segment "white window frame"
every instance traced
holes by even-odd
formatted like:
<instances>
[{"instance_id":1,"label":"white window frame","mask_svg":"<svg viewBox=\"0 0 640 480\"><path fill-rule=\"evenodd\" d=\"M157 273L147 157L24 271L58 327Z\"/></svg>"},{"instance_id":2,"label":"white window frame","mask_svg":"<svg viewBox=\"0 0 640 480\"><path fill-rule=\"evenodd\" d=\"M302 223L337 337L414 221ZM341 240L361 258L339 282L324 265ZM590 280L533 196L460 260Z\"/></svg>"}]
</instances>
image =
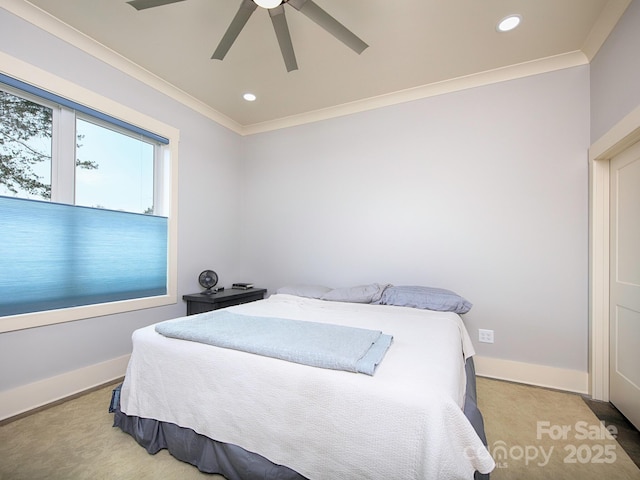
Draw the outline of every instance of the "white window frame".
<instances>
[{"instance_id":1,"label":"white window frame","mask_svg":"<svg viewBox=\"0 0 640 480\"><path fill-rule=\"evenodd\" d=\"M115 118L157 134L169 140L169 144L158 148L161 168L155 169L156 181L162 181L161 187L155 191L161 192L158 204L154 206L156 214L168 217L168 249L167 295L68 308L55 310L0 317L0 333L47 325L168 305L177 303L177 233L178 165L178 150L180 131L175 128L112 100L8 55L0 51L1 73L91 108ZM69 173L56 167L52 172L52 185L54 174L60 182L61 176L66 177ZM54 144L53 148L59 149L65 147ZM71 157L75 159L75 147ZM62 203L74 203L72 199Z\"/></svg>"}]
</instances>

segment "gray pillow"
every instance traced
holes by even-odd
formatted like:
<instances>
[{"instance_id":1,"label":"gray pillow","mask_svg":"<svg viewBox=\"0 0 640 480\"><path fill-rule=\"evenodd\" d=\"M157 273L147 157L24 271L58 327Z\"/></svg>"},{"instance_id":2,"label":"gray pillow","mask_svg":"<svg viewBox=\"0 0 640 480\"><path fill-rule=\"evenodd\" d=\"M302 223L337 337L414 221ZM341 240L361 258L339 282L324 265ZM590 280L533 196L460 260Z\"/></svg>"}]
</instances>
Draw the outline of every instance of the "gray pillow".
<instances>
[{"instance_id":1,"label":"gray pillow","mask_svg":"<svg viewBox=\"0 0 640 480\"><path fill-rule=\"evenodd\" d=\"M324 294L321 298L323 300L356 303L371 303L379 301L380 298L387 285L382 285L375 283L373 284L363 285L345 288L334 289Z\"/></svg>"},{"instance_id":2,"label":"gray pillow","mask_svg":"<svg viewBox=\"0 0 640 480\"><path fill-rule=\"evenodd\" d=\"M449 290L444 289L420 286L388 286L384 291L378 303L385 305L403 306L431 310L453 312L460 314L466 313L471 309L472 304L464 298Z\"/></svg>"},{"instance_id":3,"label":"gray pillow","mask_svg":"<svg viewBox=\"0 0 640 480\"><path fill-rule=\"evenodd\" d=\"M331 288L323 286L317 285L289 285L277 289L276 293L281 294L286 294L299 296L303 297L319 299L325 294L331 290Z\"/></svg>"}]
</instances>

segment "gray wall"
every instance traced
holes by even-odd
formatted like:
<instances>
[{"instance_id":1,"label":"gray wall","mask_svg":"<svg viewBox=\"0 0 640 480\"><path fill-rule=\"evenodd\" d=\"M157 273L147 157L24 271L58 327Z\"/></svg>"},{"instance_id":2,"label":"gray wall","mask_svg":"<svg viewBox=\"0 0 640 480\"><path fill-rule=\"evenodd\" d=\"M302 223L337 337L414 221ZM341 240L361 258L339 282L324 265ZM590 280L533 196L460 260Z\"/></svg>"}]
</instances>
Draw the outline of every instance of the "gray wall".
<instances>
[{"instance_id":1,"label":"gray wall","mask_svg":"<svg viewBox=\"0 0 640 480\"><path fill-rule=\"evenodd\" d=\"M240 221L234 211L239 198L239 171L238 157L242 138L190 109L26 22L0 8L0 50L178 128L181 132L179 159L179 218L178 295L200 291L196 276L205 268L213 268L219 273L222 283L236 278L237 252L236 241ZM115 358L131 352L131 334L134 329L157 321L184 315L187 309L180 298L176 305L0 334L0 391Z\"/></svg>"},{"instance_id":2,"label":"gray wall","mask_svg":"<svg viewBox=\"0 0 640 480\"><path fill-rule=\"evenodd\" d=\"M271 289L287 283L304 282L339 287L368 283L418 284L451 289L468 298L475 306L464 318L474 341L479 327L495 330L495 344L476 344L479 355L583 371L587 370L588 309L587 202L587 151L589 144L589 68L583 66L486 86L302 126L256 135L245 139L243 166L243 234L245 267L252 280Z\"/></svg>"},{"instance_id":3,"label":"gray wall","mask_svg":"<svg viewBox=\"0 0 640 480\"><path fill-rule=\"evenodd\" d=\"M634 0L630 5L612 33L591 63L591 139L592 143L597 140L625 116L640 105L640 27L640 0Z\"/></svg>"}]
</instances>

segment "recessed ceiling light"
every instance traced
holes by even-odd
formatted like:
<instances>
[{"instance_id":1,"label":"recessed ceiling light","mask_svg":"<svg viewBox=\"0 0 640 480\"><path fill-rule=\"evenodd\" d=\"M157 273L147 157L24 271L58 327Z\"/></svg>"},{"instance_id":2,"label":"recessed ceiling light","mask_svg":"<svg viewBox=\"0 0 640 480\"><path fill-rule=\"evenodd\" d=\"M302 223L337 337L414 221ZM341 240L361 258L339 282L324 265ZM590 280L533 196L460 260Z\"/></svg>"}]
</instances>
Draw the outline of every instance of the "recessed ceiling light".
<instances>
[{"instance_id":1,"label":"recessed ceiling light","mask_svg":"<svg viewBox=\"0 0 640 480\"><path fill-rule=\"evenodd\" d=\"M496 27L498 32L506 32L514 29L520 24L522 19L520 15L509 15L501 20Z\"/></svg>"},{"instance_id":2,"label":"recessed ceiling light","mask_svg":"<svg viewBox=\"0 0 640 480\"><path fill-rule=\"evenodd\" d=\"M257 97L254 94L250 93L245 93L243 96L243 98L247 101L251 102L255 101Z\"/></svg>"}]
</instances>

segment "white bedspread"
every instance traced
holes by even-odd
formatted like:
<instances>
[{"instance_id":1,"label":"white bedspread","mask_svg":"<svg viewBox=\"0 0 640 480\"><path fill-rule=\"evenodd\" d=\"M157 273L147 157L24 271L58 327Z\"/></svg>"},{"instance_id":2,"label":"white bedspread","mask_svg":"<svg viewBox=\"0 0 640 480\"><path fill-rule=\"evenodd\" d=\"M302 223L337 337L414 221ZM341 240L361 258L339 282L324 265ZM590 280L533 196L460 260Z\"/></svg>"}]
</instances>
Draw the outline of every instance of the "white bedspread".
<instances>
[{"instance_id":1,"label":"white bedspread","mask_svg":"<svg viewBox=\"0 0 640 480\"><path fill-rule=\"evenodd\" d=\"M453 313L434 312L401 307L330 302L285 295L274 295L267 299L230 308L240 313L315 321L378 329L393 335L394 341L374 376L317 368L204 344L168 338L155 332L153 325L133 333L133 351L121 395L121 410L127 414L170 422L223 442L235 444L288 467L313 480L346 478L353 479L472 479L474 469L486 474L494 468L494 462L462 411L465 381L464 360L475 353L460 316Z\"/></svg>"}]
</instances>

